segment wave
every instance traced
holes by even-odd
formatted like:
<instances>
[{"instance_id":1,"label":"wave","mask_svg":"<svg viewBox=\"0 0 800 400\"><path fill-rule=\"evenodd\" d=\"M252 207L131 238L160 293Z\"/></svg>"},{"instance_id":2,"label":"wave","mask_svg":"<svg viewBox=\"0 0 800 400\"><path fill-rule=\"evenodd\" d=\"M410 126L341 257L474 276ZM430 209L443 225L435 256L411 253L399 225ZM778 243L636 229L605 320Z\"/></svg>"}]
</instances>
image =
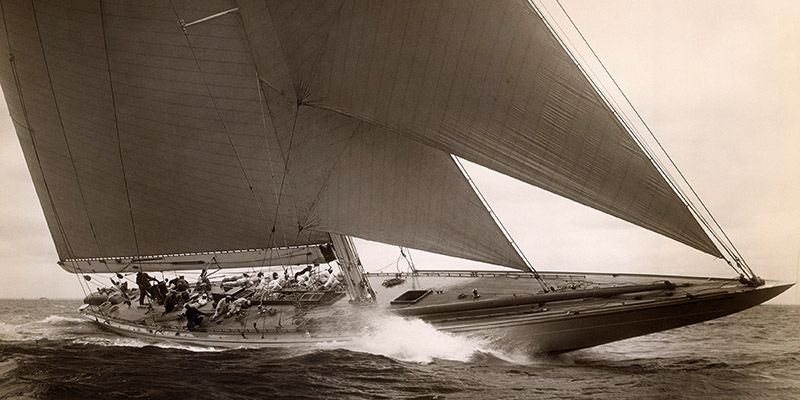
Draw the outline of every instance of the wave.
<instances>
[{"instance_id":1,"label":"wave","mask_svg":"<svg viewBox=\"0 0 800 400\"><path fill-rule=\"evenodd\" d=\"M103 330L92 321L85 318L60 315L51 315L40 320L18 324L12 324L0 322L0 340L20 342L48 340L60 340L80 344L103 346L132 347L144 347L151 346L160 348L186 350L196 352L222 351L214 347L193 346L163 341L159 342L142 340L123 337Z\"/></svg>"},{"instance_id":2,"label":"wave","mask_svg":"<svg viewBox=\"0 0 800 400\"><path fill-rule=\"evenodd\" d=\"M74 317L67 317L59 315L51 315L44 319L35 323L49 324L60 325L70 325L76 323L84 323L88 320L84 318Z\"/></svg>"},{"instance_id":3,"label":"wave","mask_svg":"<svg viewBox=\"0 0 800 400\"><path fill-rule=\"evenodd\" d=\"M73 341L74 343L79 344L113 347L122 347L137 348L152 347L166 349L180 350L194 352L221 352L227 350L218 348L202 346L198 346L182 344L165 341L150 341L138 339L122 337L110 333L108 337L98 336L89 336L80 338Z\"/></svg>"},{"instance_id":4,"label":"wave","mask_svg":"<svg viewBox=\"0 0 800 400\"><path fill-rule=\"evenodd\" d=\"M0 340L17 340L15 339L17 325L13 325L0 322Z\"/></svg>"},{"instance_id":5,"label":"wave","mask_svg":"<svg viewBox=\"0 0 800 400\"><path fill-rule=\"evenodd\" d=\"M90 334L98 331L91 321L83 318L71 317L60 315L51 315L40 320L15 324L11 323L0 322L0 340L9 341L67 340L75 338L86 334Z\"/></svg>"},{"instance_id":6,"label":"wave","mask_svg":"<svg viewBox=\"0 0 800 400\"><path fill-rule=\"evenodd\" d=\"M321 344L307 349L293 349L292 354L301 354L311 351L339 349L388 357L400 361L426 364L441 360L466 363L471 362L526 365L532 362L527 356L520 354L513 354L496 349L486 339L449 333L438 330L431 325L419 319L410 319L375 311L367 313L363 313L359 319L360 328L352 339L345 342ZM16 325L0 322L0 340L13 341L64 340L77 344L124 347L150 347L198 352L222 352L231 350L207 346L182 344L161 340L149 340L123 337L104 330L93 322L85 318L61 315L51 315L40 320Z\"/></svg>"},{"instance_id":7,"label":"wave","mask_svg":"<svg viewBox=\"0 0 800 400\"><path fill-rule=\"evenodd\" d=\"M430 363L435 359L440 359L465 362L470 360L477 352L483 350L486 345L479 340L456 336L438 330L420 320L410 320L395 316L381 316L373 326L366 327L353 341L347 348L351 350L383 355L399 360L426 363Z\"/></svg>"},{"instance_id":8,"label":"wave","mask_svg":"<svg viewBox=\"0 0 800 400\"><path fill-rule=\"evenodd\" d=\"M319 345L319 348L339 348L347 350L385 356L396 360L426 364L439 360L466 362L473 362L480 357L484 360L492 358L515 364L527 364L532 361L521 355L509 354L492 347L488 340L477 337L458 335L438 330L431 325L419 319L410 319L371 310L362 321L363 327L348 343Z\"/></svg>"}]
</instances>

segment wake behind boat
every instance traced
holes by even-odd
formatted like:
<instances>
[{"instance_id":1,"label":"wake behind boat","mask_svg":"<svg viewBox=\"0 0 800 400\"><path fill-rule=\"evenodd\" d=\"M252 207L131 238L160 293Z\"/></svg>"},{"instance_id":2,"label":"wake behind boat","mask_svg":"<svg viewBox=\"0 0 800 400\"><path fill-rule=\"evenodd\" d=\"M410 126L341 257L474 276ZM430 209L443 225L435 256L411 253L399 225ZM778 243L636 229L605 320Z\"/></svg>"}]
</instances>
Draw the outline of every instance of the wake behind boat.
<instances>
[{"instance_id":1,"label":"wake behind boat","mask_svg":"<svg viewBox=\"0 0 800 400\"><path fill-rule=\"evenodd\" d=\"M0 1L3 26L0 44L10 57L0 64L0 82L63 269L95 280L81 281L88 293L99 280L114 279L112 293L91 294L83 313L121 334L219 346L277 346L348 341L363 325L363 316L376 312L419 318L444 331L483 336L497 344L535 351L561 351L587 347L719 317L757 305L787 289L789 285L766 282L755 274L669 158L648 137L585 70L533 3L527 1L375 2L355 0L170 2L162 6L87 0L67 5L53 0ZM727 262L735 272L733 279L546 273L537 272L502 225L458 160L470 161L652 231ZM397 277L365 272L351 237L361 238L516 269L515 273L409 271ZM198 287L179 281L154 291L146 273L197 273ZM234 269L247 270L249 274L226 282L223 271ZM135 281L138 293L123 286Z\"/></svg>"}]
</instances>

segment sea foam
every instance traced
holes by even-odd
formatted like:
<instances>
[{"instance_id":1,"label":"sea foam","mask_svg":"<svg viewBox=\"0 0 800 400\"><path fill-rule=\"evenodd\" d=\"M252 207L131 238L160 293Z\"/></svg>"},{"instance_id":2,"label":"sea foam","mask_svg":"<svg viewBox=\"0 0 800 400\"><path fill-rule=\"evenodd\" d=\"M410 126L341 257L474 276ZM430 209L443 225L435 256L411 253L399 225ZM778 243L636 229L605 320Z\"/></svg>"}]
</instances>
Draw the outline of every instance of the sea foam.
<instances>
[{"instance_id":1,"label":"sea foam","mask_svg":"<svg viewBox=\"0 0 800 400\"><path fill-rule=\"evenodd\" d=\"M504 361L519 364L528 362L528 360L515 355L511 355L493 348L487 340L480 338L441 331L424 321L414 318L406 318L377 311L370 311L363 314L361 319L363 326L354 336L352 340L337 346L343 349L385 356L402 361L421 363L430 363L437 359L462 362L469 362L481 355L487 354Z\"/></svg>"}]
</instances>

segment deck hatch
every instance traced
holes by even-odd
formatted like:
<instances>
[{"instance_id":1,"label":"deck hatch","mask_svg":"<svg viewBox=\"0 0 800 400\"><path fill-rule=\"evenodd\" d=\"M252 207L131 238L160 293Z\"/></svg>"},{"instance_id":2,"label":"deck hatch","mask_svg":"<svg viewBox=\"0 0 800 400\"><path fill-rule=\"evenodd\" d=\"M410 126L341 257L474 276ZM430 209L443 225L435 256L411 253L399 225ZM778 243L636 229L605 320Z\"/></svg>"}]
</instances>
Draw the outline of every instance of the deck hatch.
<instances>
[{"instance_id":1,"label":"deck hatch","mask_svg":"<svg viewBox=\"0 0 800 400\"><path fill-rule=\"evenodd\" d=\"M426 296L433 292L430 290L409 290L399 296L395 299L389 303L393 305L414 304L416 303Z\"/></svg>"}]
</instances>

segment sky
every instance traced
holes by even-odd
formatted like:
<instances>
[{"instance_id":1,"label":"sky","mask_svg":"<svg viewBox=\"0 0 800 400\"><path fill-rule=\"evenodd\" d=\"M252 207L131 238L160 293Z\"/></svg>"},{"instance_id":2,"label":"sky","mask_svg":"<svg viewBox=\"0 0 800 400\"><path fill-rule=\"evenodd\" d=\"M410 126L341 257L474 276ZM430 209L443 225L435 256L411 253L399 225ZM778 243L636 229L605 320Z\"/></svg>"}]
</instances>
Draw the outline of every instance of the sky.
<instances>
[{"instance_id":1,"label":"sky","mask_svg":"<svg viewBox=\"0 0 800 400\"><path fill-rule=\"evenodd\" d=\"M599 57L754 270L764 278L796 282L800 260L800 118L800 30L800 1L624 0L561 0L562 4ZM538 270L660 273L665 274L731 277L735 273L723 262L658 235L467 162L469 173L524 253ZM65 273L55 263L58 259L4 102L0 106L0 168L3 190L0 194L0 267L5 272L0 282L0 297L83 297L76 275ZM395 247L357 241L367 271L391 265L399 253ZM475 263L413 251L416 267L431 269L446 267L469 268ZM568 27L555 0L538 1L545 13L553 13L559 26ZM800 304L800 294L793 288L774 302ZM576 44L580 38L573 31L567 36Z\"/></svg>"}]
</instances>

